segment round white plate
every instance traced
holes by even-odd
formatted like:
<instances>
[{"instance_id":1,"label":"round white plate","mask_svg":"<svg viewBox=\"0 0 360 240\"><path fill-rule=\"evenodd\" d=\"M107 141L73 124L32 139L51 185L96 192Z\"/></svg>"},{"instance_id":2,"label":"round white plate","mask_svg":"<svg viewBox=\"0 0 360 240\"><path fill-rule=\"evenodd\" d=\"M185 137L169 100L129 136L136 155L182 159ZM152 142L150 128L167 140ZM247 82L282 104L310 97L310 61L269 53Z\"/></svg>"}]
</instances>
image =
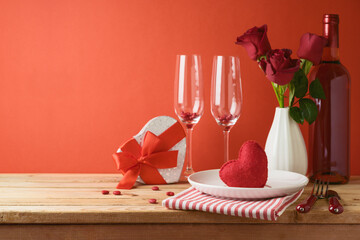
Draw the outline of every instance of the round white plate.
<instances>
[{"instance_id":1,"label":"round white plate","mask_svg":"<svg viewBox=\"0 0 360 240\"><path fill-rule=\"evenodd\" d=\"M226 186L220 178L219 175L219 168L214 170L210 170L198 172L191 175L188 179L189 183L198 190L204 193L219 197L246 199L257 199L270 198L290 195L297 192L306 186L309 180L306 176L297 173L279 170L273 170L268 172L268 180L264 188L252 188L230 187Z\"/></svg>"}]
</instances>

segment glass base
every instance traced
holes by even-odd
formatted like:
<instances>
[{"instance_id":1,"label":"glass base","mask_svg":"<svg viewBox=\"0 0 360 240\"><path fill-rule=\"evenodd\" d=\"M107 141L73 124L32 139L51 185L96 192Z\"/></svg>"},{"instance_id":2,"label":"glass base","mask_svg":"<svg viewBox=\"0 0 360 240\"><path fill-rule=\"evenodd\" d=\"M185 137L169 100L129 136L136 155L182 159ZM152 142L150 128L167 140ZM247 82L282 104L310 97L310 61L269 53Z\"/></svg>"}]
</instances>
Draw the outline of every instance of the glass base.
<instances>
[{"instance_id":1,"label":"glass base","mask_svg":"<svg viewBox=\"0 0 360 240\"><path fill-rule=\"evenodd\" d=\"M196 172L191 168L187 168L182 174L180 178L180 182L188 182L188 180L187 180L190 175Z\"/></svg>"}]
</instances>

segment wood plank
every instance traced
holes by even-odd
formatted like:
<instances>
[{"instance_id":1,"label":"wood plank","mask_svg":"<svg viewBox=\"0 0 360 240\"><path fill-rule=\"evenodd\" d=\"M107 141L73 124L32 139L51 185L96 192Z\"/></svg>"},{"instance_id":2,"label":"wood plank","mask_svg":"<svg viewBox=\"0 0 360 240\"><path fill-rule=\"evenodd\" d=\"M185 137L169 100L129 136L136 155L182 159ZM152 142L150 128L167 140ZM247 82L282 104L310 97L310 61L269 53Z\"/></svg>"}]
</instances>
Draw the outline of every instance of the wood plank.
<instances>
[{"instance_id":1,"label":"wood plank","mask_svg":"<svg viewBox=\"0 0 360 240\"><path fill-rule=\"evenodd\" d=\"M271 223L262 221L194 211L181 211L169 210L158 204L154 205L148 203L148 198L155 198L160 202L167 197L165 192L170 191L177 193L189 187L189 184L180 184L160 185L160 191L151 191L151 185L141 185L131 190L122 190L123 195L119 196L111 195L102 195L101 190L106 189L113 191L119 179L118 174L0 174L0 224L29 224L33 223L44 224L52 224L59 223L63 224L126 223L234 223ZM360 224L360 177L352 177L350 183L346 185L335 185L330 187L338 192L343 198L342 202L346 211L340 215L329 214L326 200L318 201L311 212L306 214L300 214L295 211L295 204L287 209L285 213L279 219L278 223L307 223L338 224ZM311 186L308 186L298 202L305 198L311 190Z\"/></svg>"},{"instance_id":2,"label":"wood plank","mask_svg":"<svg viewBox=\"0 0 360 240\"><path fill-rule=\"evenodd\" d=\"M352 240L359 239L360 229L357 225L335 225L330 227L323 225L300 225L278 224L178 224L158 224L136 225L122 224L124 225L4 225L0 226L0 239L9 240L29 239L46 240L50 239L55 240L75 239L80 240L93 240L98 239L107 240L130 239L134 240L139 239L175 240L190 239L209 239L213 240L222 239L230 240L234 239L250 239L254 240L259 239L275 240L288 239L296 240L313 239L321 239L334 240L343 239Z\"/></svg>"},{"instance_id":3,"label":"wood plank","mask_svg":"<svg viewBox=\"0 0 360 240\"><path fill-rule=\"evenodd\" d=\"M40 224L98 224L121 223L221 223L264 223L269 224L273 222L246 218L236 217L196 211L189 211L169 210L159 206L19 206L15 207L0 207L0 224L29 224L33 223ZM319 209L318 206L310 212L306 214L300 214L295 209L295 205L290 208L278 219L277 223L289 223L293 224L297 223L310 224L360 224L360 214L356 211L355 207L347 207L343 214L338 215L330 214L325 205Z\"/></svg>"},{"instance_id":4,"label":"wood plank","mask_svg":"<svg viewBox=\"0 0 360 240\"><path fill-rule=\"evenodd\" d=\"M142 188L131 190L121 190L122 194L123 195L117 196L111 194L107 195L101 195L101 189L107 189L111 192L116 189L104 188L100 188L96 189L88 188L75 189L69 188L15 188L17 189L8 188L0 189L1 194L0 197L0 206L7 206L10 202L12 206L21 205L35 205L48 203L50 205L71 205L75 203L78 205L90 205L94 203L102 205L107 203L112 204L127 205L146 205L149 198L156 198L159 202L166 198L167 198L166 192L171 191L178 193L189 186L184 184L181 189L175 189L170 186L160 186L161 191L152 191L150 186L143 186ZM344 189L340 189L338 192L342 197L344 206L360 206L360 191L353 191L354 193L344 191ZM301 199L305 198L308 193L309 195L310 188L307 188Z\"/></svg>"},{"instance_id":5,"label":"wood plank","mask_svg":"<svg viewBox=\"0 0 360 240\"><path fill-rule=\"evenodd\" d=\"M119 190L114 188L112 189L107 188L89 189L84 188L82 189L60 188L16 188L18 189L8 188L0 189L1 193L0 199L7 199L11 198L24 199L25 202L30 198L38 198L40 197L44 199L59 198L66 198L70 200L76 198L82 198L86 199L93 198L99 198L104 199L115 198L119 199L133 197L134 202L138 199L147 198L155 198L157 197L166 198L166 192L170 190L175 192L179 192L187 188L188 186L181 189L162 188L162 191L154 191L150 189L152 188L148 186L145 188L134 190L120 190L122 195L115 196L111 194L107 195L103 195L101 191L105 189L109 190L111 193L115 190Z\"/></svg>"}]
</instances>

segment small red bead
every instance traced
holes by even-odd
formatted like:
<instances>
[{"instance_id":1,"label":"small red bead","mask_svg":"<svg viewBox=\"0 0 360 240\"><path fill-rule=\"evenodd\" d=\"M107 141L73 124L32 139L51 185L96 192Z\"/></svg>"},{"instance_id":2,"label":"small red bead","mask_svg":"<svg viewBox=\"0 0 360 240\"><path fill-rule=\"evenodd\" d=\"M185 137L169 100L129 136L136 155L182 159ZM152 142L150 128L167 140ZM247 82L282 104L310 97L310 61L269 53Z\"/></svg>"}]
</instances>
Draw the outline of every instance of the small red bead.
<instances>
[{"instance_id":1,"label":"small red bead","mask_svg":"<svg viewBox=\"0 0 360 240\"><path fill-rule=\"evenodd\" d=\"M153 186L152 189L154 191L158 191L159 189L159 187L157 186Z\"/></svg>"},{"instance_id":2,"label":"small red bead","mask_svg":"<svg viewBox=\"0 0 360 240\"><path fill-rule=\"evenodd\" d=\"M116 195L121 195L121 192L119 191L113 191L113 194Z\"/></svg>"},{"instance_id":3,"label":"small red bead","mask_svg":"<svg viewBox=\"0 0 360 240\"><path fill-rule=\"evenodd\" d=\"M147 201L151 204L156 204L157 202L157 200L155 199L150 199Z\"/></svg>"},{"instance_id":4,"label":"small red bead","mask_svg":"<svg viewBox=\"0 0 360 240\"><path fill-rule=\"evenodd\" d=\"M166 195L169 196L174 196L174 192L167 192Z\"/></svg>"},{"instance_id":5,"label":"small red bead","mask_svg":"<svg viewBox=\"0 0 360 240\"><path fill-rule=\"evenodd\" d=\"M102 190L102 194L105 195L109 194L109 191L107 190Z\"/></svg>"}]
</instances>

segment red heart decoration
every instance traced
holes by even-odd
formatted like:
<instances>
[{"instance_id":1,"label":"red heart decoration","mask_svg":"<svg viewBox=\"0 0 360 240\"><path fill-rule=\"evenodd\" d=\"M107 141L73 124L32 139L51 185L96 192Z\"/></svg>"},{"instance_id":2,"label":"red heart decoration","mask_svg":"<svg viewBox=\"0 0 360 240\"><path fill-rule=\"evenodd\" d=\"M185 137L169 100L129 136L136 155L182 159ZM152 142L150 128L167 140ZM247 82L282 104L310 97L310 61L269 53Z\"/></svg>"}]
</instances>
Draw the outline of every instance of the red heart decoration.
<instances>
[{"instance_id":1,"label":"red heart decoration","mask_svg":"<svg viewBox=\"0 0 360 240\"><path fill-rule=\"evenodd\" d=\"M257 188L261 188L265 186L268 177L267 158L266 154L262 147L255 141L250 140L244 143L240 149L239 156L237 160L232 160L225 163L221 168L219 174L221 179L227 186L232 187L240 187Z\"/></svg>"}]
</instances>

